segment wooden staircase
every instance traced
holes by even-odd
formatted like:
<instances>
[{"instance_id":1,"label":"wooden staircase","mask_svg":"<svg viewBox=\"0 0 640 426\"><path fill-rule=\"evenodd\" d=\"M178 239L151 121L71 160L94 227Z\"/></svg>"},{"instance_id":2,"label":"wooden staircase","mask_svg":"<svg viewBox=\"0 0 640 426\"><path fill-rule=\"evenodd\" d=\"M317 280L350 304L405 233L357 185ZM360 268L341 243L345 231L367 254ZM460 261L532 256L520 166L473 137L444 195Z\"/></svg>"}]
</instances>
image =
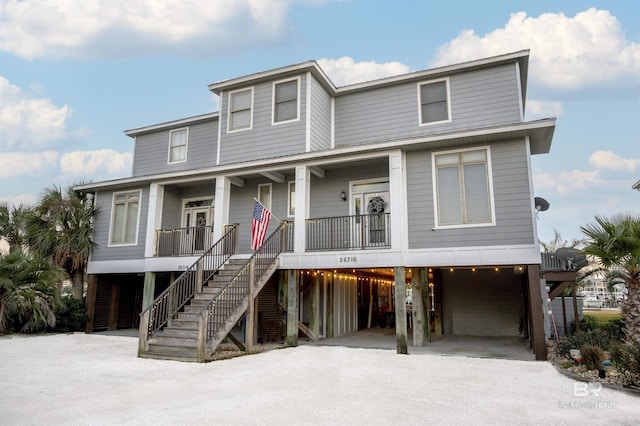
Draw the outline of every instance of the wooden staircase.
<instances>
[{"instance_id":1,"label":"wooden staircase","mask_svg":"<svg viewBox=\"0 0 640 426\"><path fill-rule=\"evenodd\" d=\"M188 305L185 306L183 311L178 313L176 318L170 321L168 325L148 341L148 350L142 352L138 355L143 358L150 358L194 362L198 361L197 356L199 321L199 316L201 312L218 294L246 263L246 259L239 259L232 256L203 288L201 292L197 292ZM217 303L232 303L223 298Z\"/></svg>"}]
</instances>

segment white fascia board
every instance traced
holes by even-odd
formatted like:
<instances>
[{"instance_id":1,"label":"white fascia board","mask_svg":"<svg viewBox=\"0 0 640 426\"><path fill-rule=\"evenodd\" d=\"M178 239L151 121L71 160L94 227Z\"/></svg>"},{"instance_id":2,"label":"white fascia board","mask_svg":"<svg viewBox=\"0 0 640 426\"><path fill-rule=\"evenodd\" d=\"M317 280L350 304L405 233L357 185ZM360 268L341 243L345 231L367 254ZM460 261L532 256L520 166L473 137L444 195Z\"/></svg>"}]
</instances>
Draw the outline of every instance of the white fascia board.
<instances>
[{"instance_id":1,"label":"white fascia board","mask_svg":"<svg viewBox=\"0 0 640 426\"><path fill-rule=\"evenodd\" d=\"M215 113L210 113L181 119L177 120L133 129L125 130L125 135L132 137L141 134L168 128L180 127L199 122L206 121L210 119L219 118L219 112L213 112Z\"/></svg>"}]
</instances>

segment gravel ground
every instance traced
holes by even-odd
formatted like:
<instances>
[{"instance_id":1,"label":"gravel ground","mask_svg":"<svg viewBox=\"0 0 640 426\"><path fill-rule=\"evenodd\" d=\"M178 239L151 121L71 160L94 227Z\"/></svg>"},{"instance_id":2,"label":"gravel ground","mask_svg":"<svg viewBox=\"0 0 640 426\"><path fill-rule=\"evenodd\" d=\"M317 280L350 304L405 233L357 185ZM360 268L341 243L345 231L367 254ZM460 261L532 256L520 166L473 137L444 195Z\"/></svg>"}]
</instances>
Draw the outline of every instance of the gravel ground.
<instances>
[{"instance_id":1,"label":"gravel ground","mask_svg":"<svg viewBox=\"0 0 640 426\"><path fill-rule=\"evenodd\" d=\"M272 351L204 364L140 359L136 357L137 339L132 337L76 334L0 337L0 425L163 424L258 424L289 425L312 424L350 425L445 424L571 424L640 424L640 398L628 393L575 381L559 373L550 363L431 355L400 355L388 350L303 346Z\"/></svg>"}]
</instances>

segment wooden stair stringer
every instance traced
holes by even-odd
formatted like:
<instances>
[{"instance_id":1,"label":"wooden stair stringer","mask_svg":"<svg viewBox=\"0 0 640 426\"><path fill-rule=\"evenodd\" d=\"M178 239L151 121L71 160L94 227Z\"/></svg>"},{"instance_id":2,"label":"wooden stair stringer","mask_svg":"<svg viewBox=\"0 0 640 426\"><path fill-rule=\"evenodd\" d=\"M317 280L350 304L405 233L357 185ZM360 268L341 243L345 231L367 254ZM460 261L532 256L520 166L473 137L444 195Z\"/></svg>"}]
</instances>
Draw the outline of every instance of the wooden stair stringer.
<instances>
[{"instance_id":1,"label":"wooden stair stringer","mask_svg":"<svg viewBox=\"0 0 640 426\"><path fill-rule=\"evenodd\" d=\"M215 351L231 331L237 322L245 315L248 305L249 296L246 296L238 307L228 316L223 325L215 334L207 346L207 349L205 355L205 359L210 359ZM254 298L257 297L264 286L279 267L279 256L254 284Z\"/></svg>"}]
</instances>

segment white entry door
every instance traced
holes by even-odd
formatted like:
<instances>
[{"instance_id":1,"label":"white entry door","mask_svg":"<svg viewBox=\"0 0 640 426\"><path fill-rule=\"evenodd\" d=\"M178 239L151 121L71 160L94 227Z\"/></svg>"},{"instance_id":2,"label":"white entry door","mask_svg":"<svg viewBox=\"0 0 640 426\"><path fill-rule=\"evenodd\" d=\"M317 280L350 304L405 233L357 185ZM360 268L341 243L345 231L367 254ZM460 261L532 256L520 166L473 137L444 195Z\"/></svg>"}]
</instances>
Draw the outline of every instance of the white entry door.
<instances>
[{"instance_id":1,"label":"white entry door","mask_svg":"<svg viewBox=\"0 0 640 426\"><path fill-rule=\"evenodd\" d=\"M210 207L192 207L190 208L185 208L183 215L183 226L185 234L183 238L184 243L183 247L187 248L193 252L201 252L204 250L208 249L211 244Z\"/></svg>"},{"instance_id":2,"label":"white entry door","mask_svg":"<svg viewBox=\"0 0 640 426\"><path fill-rule=\"evenodd\" d=\"M370 192L356 192L352 193L351 207L351 213L355 218L351 233L352 247L369 247L384 246L388 245L387 213L389 213L389 191L372 191Z\"/></svg>"}]
</instances>

